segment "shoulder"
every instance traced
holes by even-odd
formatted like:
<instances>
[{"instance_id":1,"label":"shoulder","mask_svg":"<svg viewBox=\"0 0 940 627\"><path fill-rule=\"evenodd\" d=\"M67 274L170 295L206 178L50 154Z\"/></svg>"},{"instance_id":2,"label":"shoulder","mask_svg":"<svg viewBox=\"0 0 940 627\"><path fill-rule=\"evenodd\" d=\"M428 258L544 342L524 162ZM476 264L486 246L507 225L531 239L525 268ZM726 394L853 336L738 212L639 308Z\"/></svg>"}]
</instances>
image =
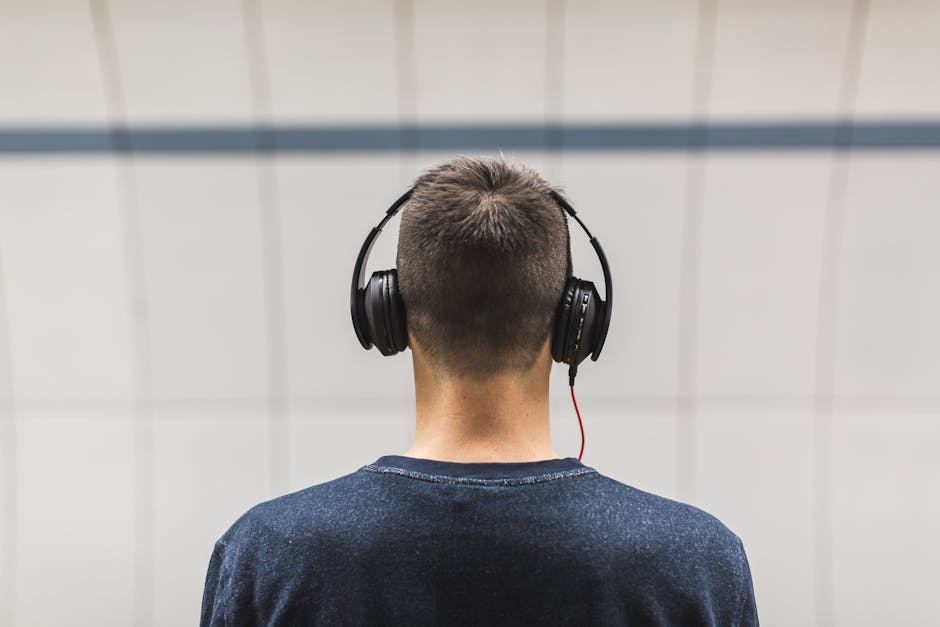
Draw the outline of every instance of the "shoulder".
<instances>
[{"instance_id":1,"label":"shoulder","mask_svg":"<svg viewBox=\"0 0 940 627\"><path fill-rule=\"evenodd\" d=\"M744 577L747 566L742 542L739 536L715 515L696 506L644 491L598 473L597 490L601 508L611 523L610 532L613 541L634 551L641 546L649 559L679 565L693 572L708 573L734 580Z\"/></svg>"},{"instance_id":2,"label":"shoulder","mask_svg":"<svg viewBox=\"0 0 940 627\"><path fill-rule=\"evenodd\" d=\"M348 507L356 494L361 492L362 473L353 472L329 481L321 483L256 504L240 515L218 540L218 544L230 551L236 547L245 548L262 544L269 550L283 543L289 544L297 537L309 537L314 531L321 530L342 515L344 505Z\"/></svg>"},{"instance_id":3,"label":"shoulder","mask_svg":"<svg viewBox=\"0 0 940 627\"><path fill-rule=\"evenodd\" d=\"M597 489L614 524L606 526L605 535L612 540L605 546L623 572L644 572L656 595L671 591L678 598L698 598L699 603L722 617L721 624L756 624L756 613L749 565L741 538L716 516L696 506L643 491L598 473Z\"/></svg>"},{"instance_id":4,"label":"shoulder","mask_svg":"<svg viewBox=\"0 0 940 627\"><path fill-rule=\"evenodd\" d=\"M231 625L232 612L243 612L242 619L262 608L275 608L281 595L310 586L322 555L335 562L342 554L343 536L331 530L349 527L346 523L337 524L337 518L342 517L344 498L361 492L361 480L354 472L339 478L256 504L237 518L215 543L207 573L203 604L203 624L217 624L219 620Z\"/></svg>"},{"instance_id":5,"label":"shoulder","mask_svg":"<svg viewBox=\"0 0 940 627\"><path fill-rule=\"evenodd\" d=\"M620 515L637 519L641 524L658 530L671 529L691 538L712 540L720 544L737 543L741 540L721 520L711 513L694 505L654 494L634 487L597 472L599 490L607 506Z\"/></svg>"}]
</instances>

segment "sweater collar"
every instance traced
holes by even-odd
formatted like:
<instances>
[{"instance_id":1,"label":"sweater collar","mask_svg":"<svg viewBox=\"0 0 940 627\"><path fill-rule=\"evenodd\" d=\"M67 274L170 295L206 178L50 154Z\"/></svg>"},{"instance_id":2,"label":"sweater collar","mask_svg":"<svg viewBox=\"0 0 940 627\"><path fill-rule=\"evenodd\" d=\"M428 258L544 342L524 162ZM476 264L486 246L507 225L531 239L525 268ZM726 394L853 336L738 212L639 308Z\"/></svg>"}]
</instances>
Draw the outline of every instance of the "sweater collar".
<instances>
[{"instance_id":1,"label":"sweater collar","mask_svg":"<svg viewBox=\"0 0 940 627\"><path fill-rule=\"evenodd\" d=\"M562 472L589 468L576 458L571 457L522 462L458 462L435 460L397 455L386 455L378 458L371 466L376 467L394 468L408 472L462 479L470 478L483 479L506 479L552 475Z\"/></svg>"}]
</instances>

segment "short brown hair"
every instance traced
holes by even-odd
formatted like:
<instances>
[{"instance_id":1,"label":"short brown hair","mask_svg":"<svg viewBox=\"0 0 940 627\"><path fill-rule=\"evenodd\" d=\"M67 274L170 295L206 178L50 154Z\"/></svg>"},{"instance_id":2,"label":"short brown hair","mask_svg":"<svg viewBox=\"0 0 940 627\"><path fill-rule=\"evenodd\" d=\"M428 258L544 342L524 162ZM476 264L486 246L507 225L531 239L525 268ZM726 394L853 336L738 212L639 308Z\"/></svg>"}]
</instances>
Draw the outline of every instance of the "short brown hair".
<instances>
[{"instance_id":1,"label":"short brown hair","mask_svg":"<svg viewBox=\"0 0 940 627\"><path fill-rule=\"evenodd\" d=\"M506 371L519 372L529 370L552 331L554 318L566 281L572 271L567 215L550 194L562 191L549 185L537 172L519 163L507 162L502 156L491 158L460 156L423 172L415 181L413 194L402 210L397 253L398 284L406 312L407 326L433 365L449 375L482 379Z\"/></svg>"}]
</instances>

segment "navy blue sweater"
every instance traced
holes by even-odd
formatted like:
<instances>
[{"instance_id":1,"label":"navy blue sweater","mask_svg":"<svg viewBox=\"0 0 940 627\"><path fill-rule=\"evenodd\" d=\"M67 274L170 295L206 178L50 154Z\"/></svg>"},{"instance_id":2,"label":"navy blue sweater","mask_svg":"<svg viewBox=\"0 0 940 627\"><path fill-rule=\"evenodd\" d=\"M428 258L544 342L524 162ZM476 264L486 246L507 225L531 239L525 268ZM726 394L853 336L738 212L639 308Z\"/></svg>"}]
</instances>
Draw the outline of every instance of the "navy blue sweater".
<instances>
[{"instance_id":1,"label":"navy blue sweater","mask_svg":"<svg viewBox=\"0 0 940 627\"><path fill-rule=\"evenodd\" d=\"M201 619L202 626L240 625L579 625L758 625L749 565L740 539L716 518L692 506L650 494L607 477L573 457L516 463L459 463L386 455L348 475L256 505L236 521L214 546L206 578Z\"/></svg>"}]
</instances>

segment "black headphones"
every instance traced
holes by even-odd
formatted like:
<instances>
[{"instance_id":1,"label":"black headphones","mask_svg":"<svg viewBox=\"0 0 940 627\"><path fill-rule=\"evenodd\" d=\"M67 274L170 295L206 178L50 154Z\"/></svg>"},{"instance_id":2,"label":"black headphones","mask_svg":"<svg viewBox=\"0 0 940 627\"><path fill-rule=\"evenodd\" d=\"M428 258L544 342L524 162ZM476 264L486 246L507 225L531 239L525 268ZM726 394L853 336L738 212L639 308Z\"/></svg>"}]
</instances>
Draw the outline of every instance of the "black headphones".
<instances>
[{"instance_id":1,"label":"black headphones","mask_svg":"<svg viewBox=\"0 0 940 627\"><path fill-rule=\"evenodd\" d=\"M608 263L599 241L590 232L567 201L560 194L551 191L552 197L568 215L575 219L587 235L598 256L604 275L606 301L601 299L593 282L569 276L556 311L551 349L553 361L569 364L569 383L573 386L578 365L590 354L592 360L597 361L605 341L610 323L612 306L612 283ZM392 204L379 224L373 228L366 238L359 253L352 278L350 301L352 321L357 336L364 349L370 349L374 344L383 355L390 356L402 351L408 346L405 308L397 285L397 269L373 272L367 285L363 284L363 272L374 241L385 225L410 198L413 192L413 187Z\"/></svg>"}]
</instances>

